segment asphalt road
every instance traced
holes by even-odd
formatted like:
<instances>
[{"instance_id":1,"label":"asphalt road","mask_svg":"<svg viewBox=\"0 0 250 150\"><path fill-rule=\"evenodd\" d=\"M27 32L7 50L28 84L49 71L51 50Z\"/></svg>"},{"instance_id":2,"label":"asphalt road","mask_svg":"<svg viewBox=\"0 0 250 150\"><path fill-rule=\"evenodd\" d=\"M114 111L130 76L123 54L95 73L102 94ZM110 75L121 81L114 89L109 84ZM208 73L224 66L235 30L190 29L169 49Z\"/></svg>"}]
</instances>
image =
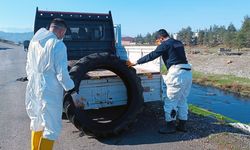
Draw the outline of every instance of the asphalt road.
<instances>
[{"instance_id":1,"label":"asphalt road","mask_svg":"<svg viewBox=\"0 0 250 150\"><path fill-rule=\"evenodd\" d=\"M158 102L156 103L150 103L145 106L144 112L139 115L138 120L130 129L119 136L103 139L98 139L85 135L82 136L80 132L70 123L66 120L63 120L63 129L59 139L55 142L54 149L57 150L92 150L96 149L101 150L112 150L119 149L124 150L126 149L141 150L190 149L217 149L218 145L210 142L207 140L210 135L224 132L237 133L242 133L237 130L230 127L214 124L215 120L211 118L200 117L190 113L190 120L188 124L189 129L189 133L178 133L171 135L162 135L157 133L158 129L163 123L163 116L162 103ZM30 140L29 119L26 113L24 104L25 94L26 82L21 82L15 81L17 78L25 76L25 72L26 52L24 52L22 47L0 43L0 150L26 150L30 149Z\"/></svg>"}]
</instances>

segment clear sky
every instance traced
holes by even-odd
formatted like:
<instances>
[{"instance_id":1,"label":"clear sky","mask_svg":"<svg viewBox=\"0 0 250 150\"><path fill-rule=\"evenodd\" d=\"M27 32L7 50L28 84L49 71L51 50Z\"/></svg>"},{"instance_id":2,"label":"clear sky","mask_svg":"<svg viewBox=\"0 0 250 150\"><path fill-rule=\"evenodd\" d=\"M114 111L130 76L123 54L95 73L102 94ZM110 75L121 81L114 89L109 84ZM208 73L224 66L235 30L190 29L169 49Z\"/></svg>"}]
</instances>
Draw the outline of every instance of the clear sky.
<instances>
[{"instance_id":1,"label":"clear sky","mask_svg":"<svg viewBox=\"0 0 250 150\"><path fill-rule=\"evenodd\" d=\"M87 12L107 13L110 9L113 16L113 20L115 24L122 24L122 35L135 36L139 34L145 35L148 32L152 33L160 28L164 28L171 33L177 32L183 28L189 26L195 31L199 29L209 28L209 26L214 24L227 26L232 23L239 29L245 16L250 14L250 0L171 0L173 1L167 0L1 0L0 11L0 30L16 32L32 31L36 7L42 10Z\"/></svg>"}]
</instances>

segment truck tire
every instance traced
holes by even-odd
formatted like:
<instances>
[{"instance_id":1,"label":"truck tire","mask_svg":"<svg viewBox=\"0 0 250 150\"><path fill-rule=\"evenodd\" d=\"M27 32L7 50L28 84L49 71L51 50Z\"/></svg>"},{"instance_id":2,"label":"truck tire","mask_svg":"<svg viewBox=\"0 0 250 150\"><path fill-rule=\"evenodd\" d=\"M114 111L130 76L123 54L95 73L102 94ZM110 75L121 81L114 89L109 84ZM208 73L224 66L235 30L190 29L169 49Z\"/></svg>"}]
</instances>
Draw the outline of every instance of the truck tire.
<instances>
[{"instance_id":1,"label":"truck tire","mask_svg":"<svg viewBox=\"0 0 250 150\"><path fill-rule=\"evenodd\" d=\"M68 92L64 98L64 103L68 106L63 106L66 107L66 113L69 120L73 123L78 123L74 125L79 129L79 125L81 130L88 134L89 133L97 137L104 137L112 135L117 135L123 131L123 130L128 129L131 124L135 121L138 113L141 112L144 101L143 98L143 89L141 85L141 80L137 75L135 69L127 66L125 61L119 59L115 56L107 53L95 53L82 58L72 67L70 71L70 75L74 82L76 91L78 91L81 80L84 80L84 77L86 77L86 73L98 69L105 69L113 72L120 77L124 84L127 90L127 105L96 109L89 110L85 110L78 108L74 107L72 102L72 98ZM95 118L104 118L104 120L99 120ZM106 117L108 121L104 122Z\"/></svg>"}]
</instances>

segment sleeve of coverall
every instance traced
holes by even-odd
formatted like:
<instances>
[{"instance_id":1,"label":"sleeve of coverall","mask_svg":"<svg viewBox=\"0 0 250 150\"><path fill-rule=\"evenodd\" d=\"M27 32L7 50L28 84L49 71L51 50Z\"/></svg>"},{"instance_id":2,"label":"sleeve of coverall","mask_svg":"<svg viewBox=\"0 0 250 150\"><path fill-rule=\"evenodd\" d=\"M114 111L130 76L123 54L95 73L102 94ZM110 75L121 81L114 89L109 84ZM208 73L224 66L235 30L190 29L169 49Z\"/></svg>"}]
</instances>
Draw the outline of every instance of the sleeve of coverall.
<instances>
[{"instance_id":1,"label":"sleeve of coverall","mask_svg":"<svg viewBox=\"0 0 250 150\"><path fill-rule=\"evenodd\" d=\"M70 90L74 88L74 83L70 77L69 74L67 67L67 53L66 46L61 42L60 42L55 45L54 54L54 61L56 73L56 76L60 84L61 84L65 91L66 91Z\"/></svg>"},{"instance_id":2,"label":"sleeve of coverall","mask_svg":"<svg viewBox=\"0 0 250 150\"><path fill-rule=\"evenodd\" d=\"M31 69L30 65L31 57L32 47L32 43L30 43L27 54L26 67L26 71L27 79L29 80L30 73Z\"/></svg>"},{"instance_id":3,"label":"sleeve of coverall","mask_svg":"<svg viewBox=\"0 0 250 150\"><path fill-rule=\"evenodd\" d=\"M138 64L142 64L153 60L157 58L163 54L164 52L168 47L168 45L162 44L158 46L157 47L155 50L148 54L144 56L138 60L137 61Z\"/></svg>"}]
</instances>

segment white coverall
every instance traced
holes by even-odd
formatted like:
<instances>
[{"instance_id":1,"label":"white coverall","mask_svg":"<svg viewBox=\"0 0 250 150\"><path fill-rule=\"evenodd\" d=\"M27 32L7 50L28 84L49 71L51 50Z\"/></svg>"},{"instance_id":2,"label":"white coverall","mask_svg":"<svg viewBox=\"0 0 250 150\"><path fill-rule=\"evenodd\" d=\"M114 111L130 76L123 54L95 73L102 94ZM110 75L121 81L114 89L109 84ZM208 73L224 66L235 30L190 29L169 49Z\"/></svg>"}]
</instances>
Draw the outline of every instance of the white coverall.
<instances>
[{"instance_id":1,"label":"white coverall","mask_svg":"<svg viewBox=\"0 0 250 150\"><path fill-rule=\"evenodd\" d=\"M181 120L187 120L188 118L188 110L187 97L189 94L191 88L192 82L192 72L179 68L187 68L191 69L191 65L189 64L180 64L176 65L172 65L169 69L167 75L163 76L164 83L163 84L163 98L164 102L165 120L168 122L174 120L176 120L176 115L175 118L171 117L171 113L173 109L177 112L177 118Z\"/></svg>"},{"instance_id":2,"label":"white coverall","mask_svg":"<svg viewBox=\"0 0 250 150\"><path fill-rule=\"evenodd\" d=\"M67 91L74 88L74 84L69 75L67 68L67 58L66 47L62 40L59 40L54 33L49 31L44 28L39 29L31 40L27 56L26 72L27 74L28 82L26 90L26 101L25 99L26 109L27 113L31 120L30 127L31 131L43 131L43 137L50 140L56 140L58 137L62 127L62 119L61 121L63 102L63 89Z\"/></svg>"}]
</instances>

